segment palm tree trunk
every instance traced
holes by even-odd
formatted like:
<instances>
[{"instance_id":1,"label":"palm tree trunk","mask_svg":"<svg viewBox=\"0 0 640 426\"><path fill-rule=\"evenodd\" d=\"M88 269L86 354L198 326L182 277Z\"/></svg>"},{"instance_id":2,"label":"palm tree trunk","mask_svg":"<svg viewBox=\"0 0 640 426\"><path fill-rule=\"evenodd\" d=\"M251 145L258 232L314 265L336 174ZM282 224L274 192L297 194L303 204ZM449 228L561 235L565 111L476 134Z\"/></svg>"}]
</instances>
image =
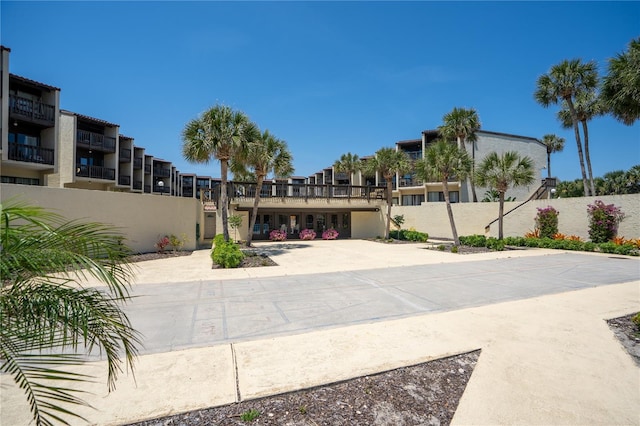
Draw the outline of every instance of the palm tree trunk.
<instances>
[{"instance_id":1,"label":"palm tree trunk","mask_svg":"<svg viewBox=\"0 0 640 426\"><path fill-rule=\"evenodd\" d=\"M387 177L386 175L385 178L387 181L387 201L388 205L387 212L387 216L385 234L385 239L389 239L390 229L390 223L392 204L392 192L393 188L392 187L391 176Z\"/></svg>"},{"instance_id":2,"label":"palm tree trunk","mask_svg":"<svg viewBox=\"0 0 640 426\"><path fill-rule=\"evenodd\" d=\"M257 178L256 189L256 193L254 198L254 202L249 227L246 243L247 247L251 246L254 227L257 219L257 215L260 198L261 191L264 179L264 176L258 174Z\"/></svg>"},{"instance_id":3,"label":"palm tree trunk","mask_svg":"<svg viewBox=\"0 0 640 426\"><path fill-rule=\"evenodd\" d=\"M445 200L448 215L455 245L458 246L460 245L459 237L458 236L453 214L450 202L448 184L446 176L442 181L443 185L443 192Z\"/></svg>"},{"instance_id":4,"label":"palm tree trunk","mask_svg":"<svg viewBox=\"0 0 640 426\"><path fill-rule=\"evenodd\" d=\"M592 197L596 195L592 170L590 158L589 147L589 137L588 132L587 121L583 119L582 123L584 138L585 154L585 158L587 165L588 175Z\"/></svg>"},{"instance_id":5,"label":"palm tree trunk","mask_svg":"<svg viewBox=\"0 0 640 426\"><path fill-rule=\"evenodd\" d=\"M471 188L472 192L472 198L474 203L479 201L476 194L475 181L475 143L476 142L471 141L472 151L472 167L471 172L468 178L469 184Z\"/></svg>"},{"instance_id":6,"label":"palm tree trunk","mask_svg":"<svg viewBox=\"0 0 640 426\"><path fill-rule=\"evenodd\" d=\"M222 212L223 234L225 241L229 241L228 218L228 201L227 186L227 182L228 160L224 159L220 159L221 167L221 186L220 203L222 208Z\"/></svg>"},{"instance_id":7,"label":"palm tree trunk","mask_svg":"<svg viewBox=\"0 0 640 426\"><path fill-rule=\"evenodd\" d=\"M503 191L499 191L499 228L498 239L501 240L503 239L503 226L504 206L505 192Z\"/></svg>"},{"instance_id":8,"label":"palm tree trunk","mask_svg":"<svg viewBox=\"0 0 640 426\"><path fill-rule=\"evenodd\" d=\"M569 107L573 124L574 131L577 147L580 164L583 183L584 196L589 196L589 190L585 168L584 158L581 139L579 134L577 114L576 113L571 97L567 97L566 100Z\"/></svg>"},{"instance_id":9,"label":"palm tree trunk","mask_svg":"<svg viewBox=\"0 0 640 426\"><path fill-rule=\"evenodd\" d=\"M551 178L551 172L550 163L551 153L548 149L547 151L547 162L548 178Z\"/></svg>"}]
</instances>

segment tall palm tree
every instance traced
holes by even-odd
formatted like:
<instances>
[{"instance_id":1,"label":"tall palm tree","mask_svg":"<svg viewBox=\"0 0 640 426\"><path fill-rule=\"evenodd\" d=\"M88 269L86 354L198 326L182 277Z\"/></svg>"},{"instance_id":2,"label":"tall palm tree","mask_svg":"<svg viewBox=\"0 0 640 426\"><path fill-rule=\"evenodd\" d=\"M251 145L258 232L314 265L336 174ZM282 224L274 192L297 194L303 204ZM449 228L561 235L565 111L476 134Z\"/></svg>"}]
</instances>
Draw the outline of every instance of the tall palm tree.
<instances>
[{"instance_id":1,"label":"tall palm tree","mask_svg":"<svg viewBox=\"0 0 640 426\"><path fill-rule=\"evenodd\" d=\"M562 151L564 147L565 139L558 136L554 134L547 134L543 136L541 142L546 146L547 156L547 169L549 178L552 176L551 171L551 154Z\"/></svg>"},{"instance_id":2,"label":"tall palm tree","mask_svg":"<svg viewBox=\"0 0 640 426\"><path fill-rule=\"evenodd\" d=\"M438 140L426 150L424 158L417 161L415 165L416 169L416 175L425 181L436 180L442 182L445 201L455 245L460 245L450 201L448 182L450 178L455 176L459 179L464 179L470 172L472 168L472 161L466 150L460 148L455 144L442 140Z\"/></svg>"},{"instance_id":3,"label":"tall palm tree","mask_svg":"<svg viewBox=\"0 0 640 426\"><path fill-rule=\"evenodd\" d=\"M353 180L354 174L362 168L362 164L358 155L350 152L346 154L341 155L340 159L335 161L333 167L337 173L343 173L347 174L349 179L348 192L349 196L351 193L351 188Z\"/></svg>"},{"instance_id":4,"label":"tall palm tree","mask_svg":"<svg viewBox=\"0 0 640 426\"><path fill-rule=\"evenodd\" d=\"M601 95L607 109L618 120L627 125L632 125L635 121L640 119L640 37L630 41L627 51L617 55L616 57L609 60L608 71L603 80Z\"/></svg>"},{"instance_id":5,"label":"tall palm tree","mask_svg":"<svg viewBox=\"0 0 640 426\"><path fill-rule=\"evenodd\" d=\"M194 163L209 163L213 157L220 161L221 173L220 195L219 204L222 214L224 240L229 241L228 218L228 198L227 189L229 161L239 152L256 131L255 126L244 113L223 105L216 105L204 113L199 117L188 122L182 132L183 143L182 148L184 158L188 161Z\"/></svg>"},{"instance_id":6,"label":"tall palm tree","mask_svg":"<svg viewBox=\"0 0 640 426\"><path fill-rule=\"evenodd\" d=\"M604 109L602 101L596 94L595 89L578 93L575 102L575 108L578 119L582 126L584 141L584 151L591 193L592 195L596 195L595 189L589 149L589 135L587 122L593 118L604 114ZM568 129L572 127L571 114L567 107L558 112L558 117L564 129ZM562 104L566 107L566 101Z\"/></svg>"},{"instance_id":7,"label":"tall palm tree","mask_svg":"<svg viewBox=\"0 0 640 426\"><path fill-rule=\"evenodd\" d=\"M495 152L489 153L480 164L477 173L477 181L479 185L488 187L497 190L499 194L499 239L503 239L503 223L505 194L509 187L521 186L531 184L534 180L534 172L533 161L528 157L521 157L516 151L509 151L499 155Z\"/></svg>"},{"instance_id":8,"label":"tall palm tree","mask_svg":"<svg viewBox=\"0 0 640 426\"><path fill-rule=\"evenodd\" d=\"M263 182L269 173L273 173L277 177L289 177L293 172L293 159L286 142L277 138L266 129L263 133L251 138L246 145L244 150L232 161L232 168L235 172L248 168L250 173L256 178L256 188L253 208L249 226L249 232L247 238L247 246L251 246L254 225L255 225Z\"/></svg>"},{"instance_id":9,"label":"tall palm tree","mask_svg":"<svg viewBox=\"0 0 640 426\"><path fill-rule=\"evenodd\" d=\"M386 147L378 150L373 157L367 159L365 166L365 173L370 176L379 173L385 179L387 188L386 201L387 199L387 216L385 232L385 239L389 238L392 205L393 177L398 173L402 174L408 171L411 166L410 160L407 154L403 151L398 151L393 148Z\"/></svg>"},{"instance_id":10,"label":"tall palm tree","mask_svg":"<svg viewBox=\"0 0 640 426\"><path fill-rule=\"evenodd\" d=\"M464 142L471 142L471 158L475 163L475 142L478 140L475 132L480 129L481 125L479 117L475 109L467 109L454 107L452 111L444 115L443 120L443 125L439 127L440 133L447 139L456 137L459 149L464 149ZM474 175L474 166L472 165L471 173L468 174L468 183L471 189L473 202L478 202L475 188Z\"/></svg>"},{"instance_id":11,"label":"tall palm tree","mask_svg":"<svg viewBox=\"0 0 640 426\"><path fill-rule=\"evenodd\" d=\"M585 167L584 157L581 140L578 128L578 118L574 103L576 96L581 92L593 90L598 84L597 65L594 61L584 63L579 59L573 60L565 60L556 65L552 66L548 74L541 75L537 81L537 88L534 93L534 97L538 103L545 107L565 101L570 113L576 141L582 176L585 195L589 195L589 189Z\"/></svg>"},{"instance_id":12,"label":"tall palm tree","mask_svg":"<svg viewBox=\"0 0 640 426\"><path fill-rule=\"evenodd\" d=\"M128 287L134 273L126 259L130 252L122 243L122 238L109 226L93 222L66 221L60 216L15 200L10 200L0 207L0 275L3 279L0 289L0 373L10 375L26 396L36 425L67 424L70 418L84 418L72 411L72 405L88 405L77 395L83 391L73 389L73 383L89 381L90 377L68 371L68 367L83 363L82 352L88 353L97 347L106 354L108 367L108 391L113 390L125 357L126 368L132 370L140 338L120 306L128 300ZM91 275L106 285L106 290L82 287L82 282Z\"/></svg>"}]
</instances>

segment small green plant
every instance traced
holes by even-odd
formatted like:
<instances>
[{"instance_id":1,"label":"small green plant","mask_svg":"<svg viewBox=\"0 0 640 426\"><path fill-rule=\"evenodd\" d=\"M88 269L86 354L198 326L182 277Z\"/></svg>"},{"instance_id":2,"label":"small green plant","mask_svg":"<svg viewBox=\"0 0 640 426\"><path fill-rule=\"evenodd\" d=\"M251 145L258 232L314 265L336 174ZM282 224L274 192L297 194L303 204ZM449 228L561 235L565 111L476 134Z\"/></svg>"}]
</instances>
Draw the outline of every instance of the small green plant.
<instances>
[{"instance_id":1,"label":"small green plant","mask_svg":"<svg viewBox=\"0 0 640 426\"><path fill-rule=\"evenodd\" d=\"M165 236L161 238L154 244L157 249L159 253L164 253L166 247L170 244L170 240L168 236Z\"/></svg>"},{"instance_id":2,"label":"small green plant","mask_svg":"<svg viewBox=\"0 0 640 426\"><path fill-rule=\"evenodd\" d=\"M492 250L501 251L505 250L504 249L505 244L503 240L497 239L493 237L491 237L486 239L486 247Z\"/></svg>"},{"instance_id":3,"label":"small green plant","mask_svg":"<svg viewBox=\"0 0 640 426\"><path fill-rule=\"evenodd\" d=\"M471 235L469 236L463 236L459 237L460 243L463 245L465 245L473 247L485 247L487 243L487 238L483 235Z\"/></svg>"},{"instance_id":4,"label":"small green plant","mask_svg":"<svg viewBox=\"0 0 640 426\"><path fill-rule=\"evenodd\" d=\"M259 417L260 413L259 411L255 409L251 409L241 414L240 417L242 421L249 422L254 420Z\"/></svg>"},{"instance_id":5,"label":"small green plant","mask_svg":"<svg viewBox=\"0 0 640 426\"><path fill-rule=\"evenodd\" d=\"M455 245L451 247L451 253L458 253L459 249L457 245L456 247Z\"/></svg>"},{"instance_id":6,"label":"small green plant","mask_svg":"<svg viewBox=\"0 0 640 426\"><path fill-rule=\"evenodd\" d=\"M441 244L439 245L438 245L437 249L440 251L444 251L445 249L445 245Z\"/></svg>"},{"instance_id":7,"label":"small green plant","mask_svg":"<svg viewBox=\"0 0 640 426\"><path fill-rule=\"evenodd\" d=\"M535 220L535 225L539 232L539 236L542 238L546 237L549 238L553 238L558 232L558 220L559 212L549 205L548 207L544 208L537 208L537 214Z\"/></svg>"},{"instance_id":8,"label":"small green plant","mask_svg":"<svg viewBox=\"0 0 640 426\"><path fill-rule=\"evenodd\" d=\"M300 406L298 410L300 414L305 415L307 413L307 409L306 406L302 405L304 406Z\"/></svg>"},{"instance_id":9,"label":"small green plant","mask_svg":"<svg viewBox=\"0 0 640 426\"><path fill-rule=\"evenodd\" d=\"M633 316L631 320L636 326L639 332L640 330L640 311Z\"/></svg>"},{"instance_id":10,"label":"small green plant","mask_svg":"<svg viewBox=\"0 0 640 426\"><path fill-rule=\"evenodd\" d=\"M187 236L183 233L180 237L175 236L177 235L172 234L168 237L169 239L169 244L172 248L172 252L180 251L188 240Z\"/></svg>"},{"instance_id":11,"label":"small green plant","mask_svg":"<svg viewBox=\"0 0 640 426\"><path fill-rule=\"evenodd\" d=\"M243 216L234 214L235 215L230 215L228 218L228 223L230 227L234 230L234 240L237 241L237 232L238 228L242 225L242 217Z\"/></svg>"},{"instance_id":12,"label":"small green plant","mask_svg":"<svg viewBox=\"0 0 640 426\"><path fill-rule=\"evenodd\" d=\"M396 215L392 217L391 220L394 224L396 227L401 228L402 224L405 222L404 215Z\"/></svg>"}]
</instances>

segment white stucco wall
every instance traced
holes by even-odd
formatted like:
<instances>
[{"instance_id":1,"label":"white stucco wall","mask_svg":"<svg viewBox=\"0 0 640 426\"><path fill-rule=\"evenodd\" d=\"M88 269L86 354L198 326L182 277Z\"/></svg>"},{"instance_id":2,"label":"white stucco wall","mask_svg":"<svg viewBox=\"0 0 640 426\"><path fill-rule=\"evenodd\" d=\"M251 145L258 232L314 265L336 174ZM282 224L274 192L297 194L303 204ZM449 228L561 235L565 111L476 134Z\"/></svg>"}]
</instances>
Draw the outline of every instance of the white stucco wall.
<instances>
[{"instance_id":1,"label":"white stucco wall","mask_svg":"<svg viewBox=\"0 0 640 426\"><path fill-rule=\"evenodd\" d=\"M385 223L386 214L382 213L382 208L379 212L374 212L355 211L351 213L351 238L357 239L362 238L369 238L384 235L386 222ZM396 213L392 210L392 215Z\"/></svg>"},{"instance_id":2,"label":"white stucco wall","mask_svg":"<svg viewBox=\"0 0 640 426\"><path fill-rule=\"evenodd\" d=\"M126 237L126 244L136 252L148 252L155 251L154 245L159 238L165 235L174 234L179 237L184 233L188 239L184 249L194 249L196 245L195 237L196 223L200 223L202 207L199 201L191 198L171 197L116 192L96 191L77 189L5 184L1 184L0 191L2 202L14 196L35 205L52 210L68 219L83 219L111 224L119 228Z\"/></svg>"},{"instance_id":3,"label":"white stucco wall","mask_svg":"<svg viewBox=\"0 0 640 426\"><path fill-rule=\"evenodd\" d=\"M640 194L614 196L570 198L547 200L537 200L529 202L506 216L504 220L504 236L521 236L535 228L534 219L537 213L537 209L551 206L560 212L559 219L559 232L568 235L576 235L588 240L588 223L587 206L598 200L620 207L626 216L620 225L618 234L627 238L640 238ZM404 214L405 220L404 228L413 227L417 230L428 233L432 237L452 238L451 228L446 211L446 204L442 203L424 203L420 206L394 206L392 215ZM493 203L460 203L452 205L456 227L459 235L485 234L485 226L498 217L498 202ZM499 223L495 222L490 228L489 236L497 236ZM516 201L505 203L505 212L521 203Z\"/></svg>"}]
</instances>

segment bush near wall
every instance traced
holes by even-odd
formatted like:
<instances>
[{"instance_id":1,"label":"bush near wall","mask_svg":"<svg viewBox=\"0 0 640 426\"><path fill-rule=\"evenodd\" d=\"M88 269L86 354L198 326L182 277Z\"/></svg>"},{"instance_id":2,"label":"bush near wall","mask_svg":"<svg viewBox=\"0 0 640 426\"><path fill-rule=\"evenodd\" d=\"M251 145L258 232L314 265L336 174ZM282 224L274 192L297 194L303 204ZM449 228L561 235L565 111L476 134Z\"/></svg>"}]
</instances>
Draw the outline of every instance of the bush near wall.
<instances>
[{"instance_id":1,"label":"bush near wall","mask_svg":"<svg viewBox=\"0 0 640 426\"><path fill-rule=\"evenodd\" d=\"M213 241L213 248L211 254L212 261L224 268L237 268L244 258L244 255L237 244L231 241L227 242L222 234L217 234Z\"/></svg>"}]
</instances>

